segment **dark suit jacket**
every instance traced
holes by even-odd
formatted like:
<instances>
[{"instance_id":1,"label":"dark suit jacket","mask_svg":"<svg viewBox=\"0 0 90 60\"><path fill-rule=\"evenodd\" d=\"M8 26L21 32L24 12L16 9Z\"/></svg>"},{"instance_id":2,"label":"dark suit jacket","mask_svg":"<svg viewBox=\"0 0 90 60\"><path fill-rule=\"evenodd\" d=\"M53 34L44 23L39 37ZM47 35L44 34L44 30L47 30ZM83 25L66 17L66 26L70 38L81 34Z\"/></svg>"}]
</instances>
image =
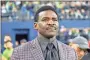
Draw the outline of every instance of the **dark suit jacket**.
<instances>
[{"instance_id":1,"label":"dark suit jacket","mask_svg":"<svg viewBox=\"0 0 90 60\"><path fill-rule=\"evenodd\" d=\"M90 60L90 53L89 53L85 55L82 59L83 60Z\"/></svg>"},{"instance_id":2,"label":"dark suit jacket","mask_svg":"<svg viewBox=\"0 0 90 60\"><path fill-rule=\"evenodd\" d=\"M14 49L13 53L11 57L11 60L44 60L43 54L39 43L37 39L36 37L36 39L26 43L26 44L18 47ZM77 60L77 58L76 54L74 50L68 46L58 41L59 53L60 60Z\"/></svg>"}]
</instances>

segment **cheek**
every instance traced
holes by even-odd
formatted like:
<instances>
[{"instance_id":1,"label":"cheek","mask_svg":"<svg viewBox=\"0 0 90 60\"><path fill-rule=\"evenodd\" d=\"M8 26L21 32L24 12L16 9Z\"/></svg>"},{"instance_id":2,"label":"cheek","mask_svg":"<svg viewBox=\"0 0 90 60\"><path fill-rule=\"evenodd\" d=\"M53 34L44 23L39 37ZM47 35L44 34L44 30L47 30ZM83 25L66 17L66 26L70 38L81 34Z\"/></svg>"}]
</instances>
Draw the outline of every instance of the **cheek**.
<instances>
[{"instance_id":1,"label":"cheek","mask_svg":"<svg viewBox=\"0 0 90 60\"><path fill-rule=\"evenodd\" d=\"M38 27L38 32L42 33L46 32L46 29L44 25L43 24L39 24Z\"/></svg>"},{"instance_id":2,"label":"cheek","mask_svg":"<svg viewBox=\"0 0 90 60\"><path fill-rule=\"evenodd\" d=\"M79 53L83 56L85 54L84 51L82 51Z\"/></svg>"},{"instance_id":3,"label":"cheek","mask_svg":"<svg viewBox=\"0 0 90 60\"><path fill-rule=\"evenodd\" d=\"M46 25L44 24L46 23L40 23L38 24L39 28L39 29L43 29L44 30Z\"/></svg>"},{"instance_id":4,"label":"cheek","mask_svg":"<svg viewBox=\"0 0 90 60\"><path fill-rule=\"evenodd\" d=\"M60 23L56 22L56 27L59 28L59 24Z\"/></svg>"}]
</instances>

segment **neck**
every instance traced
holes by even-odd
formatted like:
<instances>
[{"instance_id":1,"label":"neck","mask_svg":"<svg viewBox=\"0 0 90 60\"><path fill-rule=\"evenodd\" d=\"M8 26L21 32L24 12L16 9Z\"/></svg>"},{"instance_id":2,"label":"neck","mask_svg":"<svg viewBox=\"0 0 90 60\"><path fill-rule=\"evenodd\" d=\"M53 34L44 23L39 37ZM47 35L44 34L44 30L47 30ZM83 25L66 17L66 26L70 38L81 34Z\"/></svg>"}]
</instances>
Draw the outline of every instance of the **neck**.
<instances>
[{"instance_id":1,"label":"neck","mask_svg":"<svg viewBox=\"0 0 90 60\"><path fill-rule=\"evenodd\" d=\"M6 48L10 50L14 48L11 47L10 48Z\"/></svg>"},{"instance_id":2,"label":"neck","mask_svg":"<svg viewBox=\"0 0 90 60\"><path fill-rule=\"evenodd\" d=\"M39 34L37 38L40 40L44 41L47 42L45 41L50 42L52 42L57 39L56 38L55 36L51 38L44 37L43 35Z\"/></svg>"},{"instance_id":3,"label":"neck","mask_svg":"<svg viewBox=\"0 0 90 60\"><path fill-rule=\"evenodd\" d=\"M39 33L38 32L38 36L41 36L47 39L50 39L55 37L56 36L48 37L50 36L45 36Z\"/></svg>"}]
</instances>

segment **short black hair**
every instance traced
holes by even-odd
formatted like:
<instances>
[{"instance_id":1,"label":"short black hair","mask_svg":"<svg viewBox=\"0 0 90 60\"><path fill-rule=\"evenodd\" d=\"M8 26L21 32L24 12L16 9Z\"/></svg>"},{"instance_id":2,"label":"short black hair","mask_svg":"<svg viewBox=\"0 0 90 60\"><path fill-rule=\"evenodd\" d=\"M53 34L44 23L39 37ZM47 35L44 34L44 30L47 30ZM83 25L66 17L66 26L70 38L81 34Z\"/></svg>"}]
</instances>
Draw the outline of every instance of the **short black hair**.
<instances>
[{"instance_id":1,"label":"short black hair","mask_svg":"<svg viewBox=\"0 0 90 60\"><path fill-rule=\"evenodd\" d=\"M48 10L51 10L55 12L57 16L58 16L58 15L54 7L52 6L45 5L47 6L43 6L39 9L37 11L34 17L34 21L37 22L38 22L38 17L40 12Z\"/></svg>"}]
</instances>

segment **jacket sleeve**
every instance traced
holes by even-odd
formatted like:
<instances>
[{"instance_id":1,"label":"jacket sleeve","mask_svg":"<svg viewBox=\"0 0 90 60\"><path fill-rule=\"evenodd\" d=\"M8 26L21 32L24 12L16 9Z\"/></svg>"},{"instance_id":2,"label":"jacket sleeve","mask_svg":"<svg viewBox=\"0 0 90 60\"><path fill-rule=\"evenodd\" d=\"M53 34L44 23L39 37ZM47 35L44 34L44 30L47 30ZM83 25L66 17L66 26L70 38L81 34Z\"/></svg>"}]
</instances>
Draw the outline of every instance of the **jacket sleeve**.
<instances>
[{"instance_id":1,"label":"jacket sleeve","mask_svg":"<svg viewBox=\"0 0 90 60\"><path fill-rule=\"evenodd\" d=\"M76 51L73 49L75 56L75 60L78 60L78 57Z\"/></svg>"},{"instance_id":2,"label":"jacket sleeve","mask_svg":"<svg viewBox=\"0 0 90 60\"><path fill-rule=\"evenodd\" d=\"M10 59L11 60L19 60L19 56L17 48L16 50L15 48Z\"/></svg>"},{"instance_id":3,"label":"jacket sleeve","mask_svg":"<svg viewBox=\"0 0 90 60\"><path fill-rule=\"evenodd\" d=\"M72 47L69 51L69 53L68 53L70 57L69 60L71 59L74 60L78 60L78 58L77 54L73 48Z\"/></svg>"}]
</instances>

